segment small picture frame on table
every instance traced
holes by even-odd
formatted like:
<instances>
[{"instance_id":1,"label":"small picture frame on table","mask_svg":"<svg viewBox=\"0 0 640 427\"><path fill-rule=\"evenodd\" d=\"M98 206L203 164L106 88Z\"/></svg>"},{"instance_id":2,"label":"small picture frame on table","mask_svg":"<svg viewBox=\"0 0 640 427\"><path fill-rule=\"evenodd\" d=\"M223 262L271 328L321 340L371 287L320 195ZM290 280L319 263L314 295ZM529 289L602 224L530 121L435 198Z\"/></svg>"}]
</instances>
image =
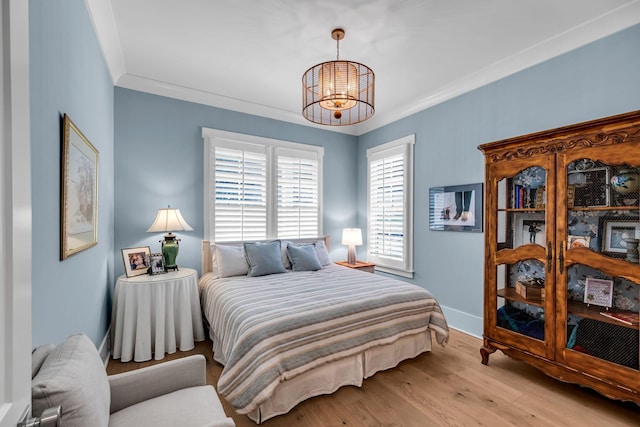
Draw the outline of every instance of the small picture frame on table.
<instances>
[{"instance_id":1,"label":"small picture frame on table","mask_svg":"<svg viewBox=\"0 0 640 427\"><path fill-rule=\"evenodd\" d=\"M150 256L150 274L154 275L166 273L164 265L164 259L162 253L151 253Z\"/></svg>"},{"instance_id":2,"label":"small picture frame on table","mask_svg":"<svg viewBox=\"0 0 640 427\"><path fill-rule=\"evenodd\" d=\"M147 274L149 270L150 262L150 250L149 246L142 246L144 247L125 248L121 249L125 271L126 276L127 278Z\"/></svg>"}]
</instances>

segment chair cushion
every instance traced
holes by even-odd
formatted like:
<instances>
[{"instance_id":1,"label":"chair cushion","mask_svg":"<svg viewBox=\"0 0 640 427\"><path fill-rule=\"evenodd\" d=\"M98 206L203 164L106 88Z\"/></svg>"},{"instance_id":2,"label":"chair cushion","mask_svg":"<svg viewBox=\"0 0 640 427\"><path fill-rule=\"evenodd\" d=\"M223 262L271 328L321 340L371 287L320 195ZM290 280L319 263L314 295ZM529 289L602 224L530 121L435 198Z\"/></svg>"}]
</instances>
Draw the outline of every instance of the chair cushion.
<instances>
[{"instance_id":1,"label":"chair cushion","mask_svg":"<svg viewBox=\"0 0 640 427\"><path fill-rule=\"evenodd\" d=\"M183 389L142 402L128 407L112 414L109 423L109 427L129 427L133 426L140 427L152 426L157 427L199 427L217 421L222 421L213 425L230 426L235 425L231 419L227 417L215 391L211 385Z\"/></svg>"},{"instance_id":2,"label":"chair cushion","mask_svg":"<svg viewBox=\"0 0 640 427\"><path fill-rule=\"evenodd\" d=\"M58 405L62 406L62 414L61 425L68 427L107 427L109 420L110 398L110 391L105 368L97 350L92 341L85 335L73 335L66 339L51 351L42 365L38 373L32 381L32 400L33 414L39 416L44 409Z\"/></svg>"},{"instance_id":3,"label":"chair cushion","mask_svg":"<svg viewBox=\"0 0 640 427\"><path fill-rule=\"evenodd\" d=\"M33 379L38 373L42 365L52 350L55 349L55 345L51 344L47 344L38 347L32 351L32 372L31 379Z\"/></svg>"}]
</instances>

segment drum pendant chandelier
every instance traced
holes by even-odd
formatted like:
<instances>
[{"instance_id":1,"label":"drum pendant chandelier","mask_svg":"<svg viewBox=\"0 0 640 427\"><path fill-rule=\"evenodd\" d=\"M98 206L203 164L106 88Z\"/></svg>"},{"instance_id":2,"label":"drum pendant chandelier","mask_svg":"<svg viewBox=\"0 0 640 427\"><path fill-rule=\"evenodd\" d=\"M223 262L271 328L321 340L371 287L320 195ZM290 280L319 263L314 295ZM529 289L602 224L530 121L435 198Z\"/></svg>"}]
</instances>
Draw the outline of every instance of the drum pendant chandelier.
<instances>
[{"instance_id":1,"label":"drum pendant chandelier","mask_svg":"<svg viewBox=\"0 0 640 427\"><path fill-rule=\"evenodd\" d=\"M302 79L303 93L303 108L302 112L305 118L312 122L323 125L340 126L355 124L366 120L374 114L374 73L369 67L353 61L339 60L339 43L345 34L344 29L333 29L331 35L337 46L337 60L325 62L308 69L303 75Z\"/></svg>"}]
</instances>

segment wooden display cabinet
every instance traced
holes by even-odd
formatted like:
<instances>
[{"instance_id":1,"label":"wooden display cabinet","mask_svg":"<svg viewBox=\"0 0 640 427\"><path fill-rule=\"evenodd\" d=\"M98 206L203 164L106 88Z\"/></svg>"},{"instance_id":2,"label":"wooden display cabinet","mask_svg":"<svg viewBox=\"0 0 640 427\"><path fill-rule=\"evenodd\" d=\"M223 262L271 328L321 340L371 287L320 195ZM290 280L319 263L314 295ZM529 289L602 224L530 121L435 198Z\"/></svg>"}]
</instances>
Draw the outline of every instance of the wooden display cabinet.
<instances>
[{"instance_id":1,"label":"wooden display cabinet","mask_svg":"<svg viewBox=\"0 0 640 427\"><path fill-rule=\"evenodd\" d=\"M555 378L589 387L611 398L640 403L640 350L638 325L640 304L640 268L637 245L640 234L640 206L638 169L640 165L640 111L615 116L481 145L486 162L484 331L481 352L482 364L487 364L491 354L497 350L534 366ZM526 298L521 286L516 290L517 282L543 284L544 298ZM631 322L623 322L601 313L623 313L631 317Z\"/></svg>"}]
</instances>

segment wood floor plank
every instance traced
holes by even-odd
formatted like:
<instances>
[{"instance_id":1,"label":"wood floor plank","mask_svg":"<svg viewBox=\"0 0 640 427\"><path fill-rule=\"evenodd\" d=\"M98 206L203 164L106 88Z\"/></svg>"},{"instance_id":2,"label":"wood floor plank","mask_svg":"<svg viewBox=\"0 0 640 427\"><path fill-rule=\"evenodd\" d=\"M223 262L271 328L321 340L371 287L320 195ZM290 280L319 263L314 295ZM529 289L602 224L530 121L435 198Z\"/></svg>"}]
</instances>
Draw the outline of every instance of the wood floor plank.
<instances>
[{"instance_id":1,"label":"wood floor plank","mask_svg":"<svg viewBox=\"0 0 640 427\"><path fill-rule=\"evenodd\" d=\"M288 413L264 422L265 427L352 427L395 426L408 427L439 426L532 426L628 427L640 425L640 407L634 404L610 400L586 388L558 381L523 363L513 360L499 352L492 354L488 365L482 365L479 351L482 341L453 329L449 344L444 348L436 344L432 352L401 363L398 367L377 374L365 381L362 388L344 387L331 395L317 397L301 403ZM111 360L107 368L108 375L119 373L193 354L204 354L207 360L207 383L215 386L222 370L221 366L213 360L211 352L212 343L208 340L196 344L195 350L168 355L161 361L152 361L140 363ZM256 426L247 416L236 414L228 403L221 398L224 409L234 420L238 427Z\"/></svg>"}]
</instances>

